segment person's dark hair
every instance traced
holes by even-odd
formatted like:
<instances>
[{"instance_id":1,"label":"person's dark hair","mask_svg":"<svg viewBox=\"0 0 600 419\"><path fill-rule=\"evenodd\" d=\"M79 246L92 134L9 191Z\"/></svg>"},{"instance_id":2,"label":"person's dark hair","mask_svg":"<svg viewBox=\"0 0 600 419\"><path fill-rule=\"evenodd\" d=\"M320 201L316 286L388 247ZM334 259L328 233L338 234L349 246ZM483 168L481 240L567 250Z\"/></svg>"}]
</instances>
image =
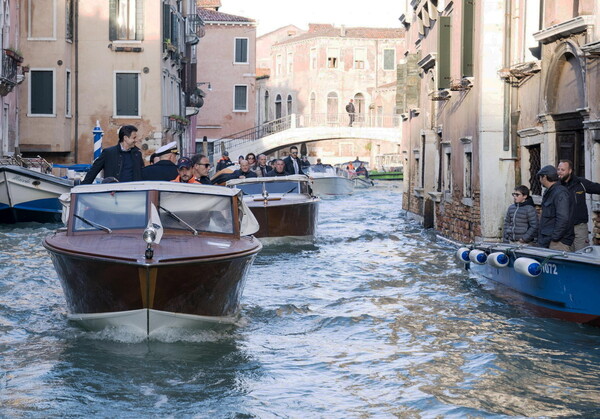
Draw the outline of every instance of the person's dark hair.
<instances>
[{"instance_id":1,"label":"person's dark hair","mask_svg":"<svg viewBox=\"0 0 600 419\"><path fill-rule=\"evenodd\" d=\"M520 193L525 196L530 196L530 191L528 187L524 185L520 185L516 187L515 188L514 190Z\"/></svg>"},{"instance_id":2,"label":"person's dark hair","mask_svg":"<svg viewBox=\"0 0 600 419\"><path fill-rule=\"evenodd\" d=\"M154 164L154 160L157 156L156 157L156 153L152 153L150 156L149 160L150 164Z\"/></svg>"},{"instance_id":3,"label":"person's dark hair","mask_svg":"<svg viewBox=\"0 0 600 419\"><path fill-rule=\"evenodd\" d=\"M202 158L207 157L203 154L196 154L191 157L192 166L198 164Z\"/></svg>"},{"instance_id":4,"label":"person's dark hair","mask_svg":"<svg viewBox=\"0 0 600 419\"><path fill-rule=\"evenodd\" d=\"M566 159L563 159L559 160L559 163L564 163L568 164L570 170L571 169L572 171L573 167L573 162L570 160Z\"/></svg>"},{"instance_id":5,"label":"person's dark hair","mask_svg":"<svg viewBox=\"0 0 600 419\"><path fill-rule=\"evenodd\" d=\"M137 132L138 130L135 126L131 125L125 125L120 128L118 134L119 139L119 143L123 141L124 136L130 137L133 132Z\"/></svg>"},{"instance_id":6,"label":"person's dark hair","mask_svg":"<svg viewBox=\"0 0 600 419\"><path fill-rule=\"evenodd\" d=\"M248 157L252 157L254 161L258 160L256 159L256 155L253 153L248 153L245 158L247 160L250 158Z\"/></svg>"},{"instance_id":7,"label":"person's dark hair","mask_svg":"<svg viewBox=\"0 0 600 419\"><path fill-rule=\"evenodd\" d=\"M296 150L297 151L298 150L297 146L291 146L289 150L290 150L290 153L292 150Z\"/></svg>"}]
</instances>

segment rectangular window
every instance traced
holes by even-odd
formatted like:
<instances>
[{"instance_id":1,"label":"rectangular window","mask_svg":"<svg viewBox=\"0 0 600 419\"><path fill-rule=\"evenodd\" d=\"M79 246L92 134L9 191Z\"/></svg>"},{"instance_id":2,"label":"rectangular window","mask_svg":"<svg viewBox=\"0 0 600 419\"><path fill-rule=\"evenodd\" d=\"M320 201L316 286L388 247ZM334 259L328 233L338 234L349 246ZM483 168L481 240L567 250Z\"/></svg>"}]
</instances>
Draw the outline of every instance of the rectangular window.
<instances>
[{"instance_id":1,"label":"rectangular window","mask_svg":"<svg viewBox=\"0 0 600 419\"><path fill-rule=\"evenodd\" d=\"M70 70L66 70L65 91L65 116L70 117L71 117L71 72Z\"/></svg>"},{"instance_id":2,"label":"rectangular window","mask_svg":"<svg viewBox=\"0 0 600 419\"><path fill-rule=\"evenodd\" d=\"M242 64L248 64L248 44L249 38L235 38L235 63Z\"/></svg>"},{"instance_id":3,"label":"rectangular window","mask_svg":"<svg viewBox=\"0 0 600 419\"><path fill-rule=\"evenodd\" d=\"M55 116L54 103L54 70L31 70L29 80L30 78L30 115L36 115Z\"/></svg>"},{"instance_id":4,"label":"rectangular window","mask_svg":"<svg viewBox=\"0 0 600 419\"><path fill-rule=\"evenodd\" d=\"M140 96L139 73L115 73L116 80L115 85L116 110L115 115L123 117L140 116L139 102Z\"/></svg>"},{"instance_id":5,"label":"rectangular window","mask_svg":"<svg viewBox=\"0 0 600 419\"><path fill-rule=\"evenodd\" d=\"M288 74L291 74L293 71L293 52L292 54L291 52L287 54L287 70Z\"/></svg>"},{"instance_id":6,"label":"rectangular window","mask_svg":"<svg viewBox=\"0 0 600 419\"><path fill-rule=\"evenodd\" d=\"M542 195L542 187L539 178L540 177L536 175L541 168L541 149L540 144L536 144L526 148L529 153L529 179L528 179L530 187L531 195Z\"/></svg>"},{"instance_id":7,"label":"rectangular window","mask_svg":"<svg viewBox=\"0 0 600 419\"><path fill-rule=\"evenodd\" d=\"M144 0L109 0L109 40L143 40L143 6Z\"/></svg>"},{"instance_id":8,"label":"rectangular window","mask_svg":"<svg viewBox=\"0 0 600 419\"><path fill-rule=\"evenodd\" d=\"M73 40L73 0L66 0L65 5L65 17L66 21L65 36L66 40Z\"/></svg>"},{"instance_id":9,"label":"rectangular window","mask_svg":"<svg viewBox=\"0 0 600 419\"><path fill-rule=\"evenodd\" d=\"M247 91L248 87L245 85L236 85L234 92L234 111L248 111L247 96Z\"/></svg>"},{"instance_id":10,"label":"rectangular window","mask_svg":"<svg viewBox=\"0 0 600 419\"><path fill-rule=\"evenodd\" d=\"M327 48L327 67L330 68L338 68L339 62L339 48Z\"/></svg>"},{"instance_id":11,"label":"rectangular window","mask_svg":"<svg viewBox=\"0 0 600 419\"><path fill-rule=\"evenodd\" d=\"M473 0L467 0L463 1L462 22L462 31L461 60L461 72L463 77L473 77L473 47L474 13L474 4Z\"/></svg>"},{"instance_id":12,"label":"rectangular window","mask_svg":"<svg viewBox=\"0 0 600 419\"><path fill-rule=\"evenodd\" d=\"M464 197L468 198L472 197L472 153L470 152L465 152L464 169Z\"/></svg>"},{"instance_id":13,"label":"rectangular window","mask_svg":"<svg viewBox=\"0 0 600 419\"><path fill-rule=\"evenodd\" d=\"M310 53L310 65L312 70L317 69L317 62L318 64L317 57L317 49L315 48L311 48Z\"/></svg>"},{"instance_id":14,"label":"rectangular window","mask_svg":"<svg viewBox=\"0 0 600 419\"><path fill-rule=\"evenodd\" d=\"M383 54L383 66L384 70L395 70L395 49L384 49Z\"/></svg>"},{"instance_id":15,"label":"rectangular window","mask_svg":"<svg viewBox=\"0 0 600 419\"><path fill-rule=\"evenodd\" d=\"M438 41L437 39L438 54L436 60L438 89L446 89L450 88L452 79L451 74L451 53L452 49L451 40L451 16L440 16L439 18Z\"/></svg>"},{"instance_id":16,"label":"rectangular window","mask_svg":"<svg viewBox=\"0 0 600 419\"><path fill-rule=\"evenodd\" d=\"M281 75L282 73L282 57L281 55L277 55L276 58L276 66L275 71L276 75Z\"/></svg>"},{"instance_id":17,"label":"rectangular window","mask_svg":"<svg viewBox=\"0 0 600 419\"><path fill-rule=\"evenodd\" d=\"M29 0L27 9L28 39L33 40L56 40L56 30L57 24L56 17L57 7L56 0ZM9 3L5 1L4 3Z\"/></svg>"},{"instance_id":18,"label":"rectangular window","mask_svg":"<svg viewBox=\"0 0 600 419\"><path fill-rule=\"evenodd\" d=\"M367 55L366 50L366 48L355 48L354 51L354 68L357 69L365 69L366 55Z\"/></svg>"}]
</instances>

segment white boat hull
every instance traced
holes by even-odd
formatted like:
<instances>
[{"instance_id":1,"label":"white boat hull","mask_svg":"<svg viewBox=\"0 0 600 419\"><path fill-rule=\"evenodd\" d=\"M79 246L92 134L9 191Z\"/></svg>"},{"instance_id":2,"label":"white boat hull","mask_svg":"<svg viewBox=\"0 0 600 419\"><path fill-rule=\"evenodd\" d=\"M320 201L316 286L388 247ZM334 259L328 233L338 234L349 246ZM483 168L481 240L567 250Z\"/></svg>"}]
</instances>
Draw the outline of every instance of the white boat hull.
<instances>
[{"instance_id":1,"label":"white boat hull","mask_svg":"<svg viewBox=\"0 0 600 419\"><path fill-rule=\"evenodd\" d=\"M354 181L347 178L336 176L330 176L316 177L313 177L313 194L318 196L331 195L348 195L354 193Z\"/></svg>"},{"instance_id":2,"label":"white boat hull","mask_svg":"<svg viewBox=\"0 0 600 419\"><path fill-rule=\"evenodd\" d=\"M86 329L92 331L99 331L109 327L125 327L132 328L143 334L151 335L164 328L204 329L222 325L234 325L238 318L226 316L221 317L207 316L203 316L168 312L151 309L140 309L127 311L89 314L68 314L69 320L76 322Z\"/></svg>"}]
</instances>

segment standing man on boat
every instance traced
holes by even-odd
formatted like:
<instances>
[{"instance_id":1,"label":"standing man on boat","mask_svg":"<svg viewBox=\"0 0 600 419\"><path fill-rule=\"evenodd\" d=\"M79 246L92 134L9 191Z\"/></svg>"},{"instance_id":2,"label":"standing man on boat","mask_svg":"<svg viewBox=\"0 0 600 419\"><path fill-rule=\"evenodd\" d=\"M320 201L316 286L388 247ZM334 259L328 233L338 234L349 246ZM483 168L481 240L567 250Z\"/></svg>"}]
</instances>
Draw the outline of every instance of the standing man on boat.
<instances>
[{"instance_id":1,"label":"standing man on boat","mask_svg":"<svg viewBox=\"0 0 600 419\"><path fill-rule=\"evenodd\" d=\"M306 175L302 170L302 165L301 161L298 157L298 149L295 145L290 148L290 154L283 160L285 164L285 171L289 174L297 174Z\"/></svg>"},{"instance_id":2,"label":"standing man on boat","mask_svg":"<svg viewBox=\"0 0 600 419\"><path fill-rule=\"evenodd\" d=\"M200 184L211 185L212 183L209 176L210 164L208 157L202 154L197 154L192 157L191 161L193 168L195 180Z\"/></svg>"},{"instance_id":3,"label":"standing man on boat","mask_svg":"<svg viewBox=\"0 0 600 419\"><path fill-rule=\"evenodd\" d=\"M178 176L171 182L190 183L198 183L194 176L193 165L191 159L188 157L180 157L177 163Z\"/></svg>"},{"instance_id":4,"label":"standing man on boat","mask_svg":"<svg viewBox=\"0 0 600 419\"><path fill-rule=\"evenodd\" d=\"M569 190L558 181L558 176L556 168L550 164L542 168L537 174L541 183L546 189L543 195L542 202L542 212L539 226L538 243L539 246L562 251L572 251L572 247L575 235L573 228L573 216L574 204Z\"/></svg>"},{"instance_id":5,"label":"standing man on boat","mask_svg":"<svg viewBox=\"0 0 600 419\"><path fill-rule=\"evenodd\" d=\"M557 172L562 184L572 193L572 199L574 199L574 207L573 220L575 237L572 250L576 251L581 249L590 245L588 227L589 215L586 200L586 194L600 194L600 184L593 182L581 177L576 176L573 172L573 163L569 160L560 160L557 168Z\"/></svg>"},{"instance_id":6,"label":"standing man on boat","mask_svg":"<svg viewBox=\"0 0 600 419\"><path fill-rule=\"evenodd\" d=\"M159 148L155 154L159 159L159 161L142 169L142 180L159 181L170 181L174 179L179 175L176 163L179 150L176 141L173 141Z\"/></svg>"},{"instance_id":7,"label":"standing man on boat","mask_svg":"<svg viewBox=\"0 0 600 419\"><path fill-rule=\"evenodd\" d=\"M104 169L104 177L114 177L120 182L138 181L142 179L142 170L144 163L140 149L136 147L138 138L137 133L138 129L132 125L125 125L120 128L118 133L119 141L117 145L104 149L99 157L93 163L81 184L92 184L100 171Z\"/></svg>"}]
</instances>

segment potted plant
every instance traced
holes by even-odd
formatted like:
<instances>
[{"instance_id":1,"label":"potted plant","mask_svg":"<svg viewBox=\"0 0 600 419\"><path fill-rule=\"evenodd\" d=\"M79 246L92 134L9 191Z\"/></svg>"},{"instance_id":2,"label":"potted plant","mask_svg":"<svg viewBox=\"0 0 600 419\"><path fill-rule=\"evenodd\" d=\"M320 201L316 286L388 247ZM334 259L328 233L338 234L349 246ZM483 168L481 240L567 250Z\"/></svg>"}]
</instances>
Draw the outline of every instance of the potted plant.
<instances>
[{"instance_id":1,"label":"potted plant","mask_svg":"<svg viewBox=\"0 0 600 419\"><path fill-rule=\"evenodd\" d=\"M11 57L16 61L19 63L22 63L24 59L22 55L20 50L10 47L5 49L4 50L6 55L10 56Z\"/></svg>"}]
</instances>

